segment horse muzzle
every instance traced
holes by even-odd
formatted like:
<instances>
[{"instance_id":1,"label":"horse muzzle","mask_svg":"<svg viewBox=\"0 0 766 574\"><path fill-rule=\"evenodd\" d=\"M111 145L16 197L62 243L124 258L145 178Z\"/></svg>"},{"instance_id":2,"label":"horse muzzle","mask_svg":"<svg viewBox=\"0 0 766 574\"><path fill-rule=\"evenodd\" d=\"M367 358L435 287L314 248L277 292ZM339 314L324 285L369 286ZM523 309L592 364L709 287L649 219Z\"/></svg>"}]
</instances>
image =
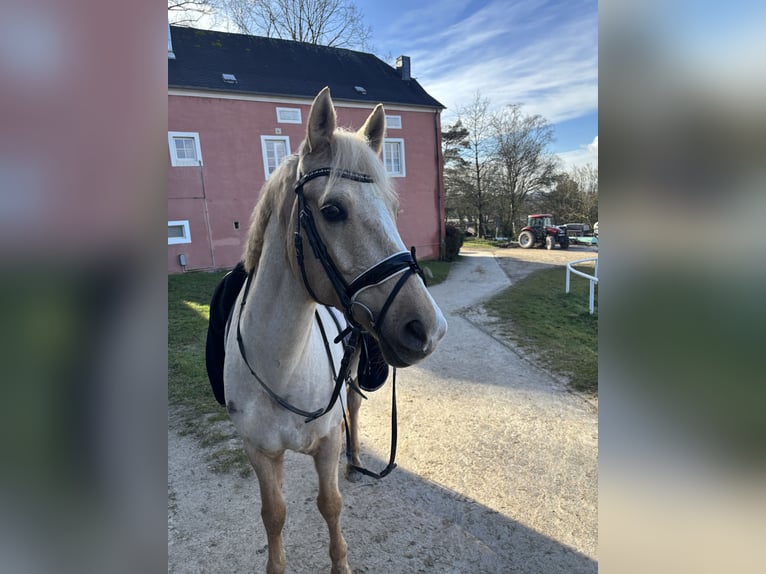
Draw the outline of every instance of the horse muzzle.
<instances>
[{"instance_id":1,"label":"horse muzzle","mask_svg":"<svg viewBox=\"0 0 766 574\"><path fill-rule=\"evenodd\" d=\"M380 342L384 358L389 365L400 368L416 364L424 359L432 353L447 331L446 321L442 318L434 328L428 329L420 319L413 319L398 327L399 333L397 337L381 337Z\"/></svg>"},{"instance_id":2,"label":"horse muzzle","mask_svg":"<svg viewBox=\"0 0 766 574\"><path fill-rule=\"evenodd\" d=\"M441 312L420 280L416 279L404 289L389 310L385 321L381 324L368 323L368 330L378 339L385 362L394 367L401 368L416 364L424 359L433 352L447 331L447 324Z\"/></svg>"}]
</instances>

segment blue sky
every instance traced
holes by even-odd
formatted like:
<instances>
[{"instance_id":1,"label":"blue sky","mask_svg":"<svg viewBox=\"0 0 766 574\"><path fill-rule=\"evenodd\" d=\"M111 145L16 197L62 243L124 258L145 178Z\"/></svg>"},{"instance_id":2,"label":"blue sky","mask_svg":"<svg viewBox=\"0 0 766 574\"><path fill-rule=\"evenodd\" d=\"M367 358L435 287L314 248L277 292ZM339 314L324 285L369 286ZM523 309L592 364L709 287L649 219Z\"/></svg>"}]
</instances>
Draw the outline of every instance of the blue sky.
<instances>
[{"instance_id":1,"label":"blue sky","mask_svg":"<svg viewBox=\"0 0 766 574\"><path fill-rule=\"evenodd\" d=\"M498 109L509 104L522 104L525 113L541 115L554 125L556 140L550 149L561 157L564 168L587 163L598 165L598 5L596 0L386 0L353 0L373 30L371 51L392 65L398 55L410 56L412 74L429 93L447 107L441 116L444 124L457 120L457 110L473 101L477 92L490 101L491 108ZM197 26L208 27L202 20Z\"/></svg>"},{"instance_id":2,"label":"blue sky","mask_svg":"<svg viewBox=\"0 0 766 574\"><path fill-rule=\"evenodd\" d=\"M478 90L495 110L511 103L522 103L525 113L542 115L554 125L556 140L552 148L567 166L589 163L597 165L598 107L598 8L596 0L545 1L541 0L422 0L416 3L409 0L355 0L373 30L372 49L381 57L407 55L411 58L412 74L428 92L447 107L442 116L445 124L454 121L459 107L471 104Z\"/></svg>"}]
</instances>

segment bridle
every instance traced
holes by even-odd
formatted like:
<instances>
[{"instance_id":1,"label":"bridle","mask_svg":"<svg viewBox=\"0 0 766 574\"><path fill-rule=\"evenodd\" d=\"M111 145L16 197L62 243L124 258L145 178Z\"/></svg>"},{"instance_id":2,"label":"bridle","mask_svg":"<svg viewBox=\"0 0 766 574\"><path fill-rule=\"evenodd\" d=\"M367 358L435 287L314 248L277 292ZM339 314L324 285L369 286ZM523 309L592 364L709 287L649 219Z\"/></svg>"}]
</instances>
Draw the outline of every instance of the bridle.
<instances>
[{"instance_id":1,"label":"bridle","mask_svg":"<svg viewBox=\"0 0 766 574\"><path fill-rule=\"evenodd\" d=\"M310 284L305 270L302 231L304 231L315 256L323 266L343 308L345 316L350 326L344 336L355 329L363 330L362 326L354 319L352 311L354 305L360 305L369 314L371 327L380 336L384 318L399 291L412 274L418 274L424 280L423 272L416 260L414 247L409 251L401 251L387 257L372 266L358 276L349 284L338 270L318 232L313 215L306 201L303 188L306 183L316 178L333 176L365 183L373 183L373 178L368 175L345 170L326 167L311 171L299 177L295 186L299 209L294 237L296 256L306 290L315 301L320 302ZM376 320L372 311L355 299L361 292L368 288L379 285L399 274L403 274L390 293Z\"/></svg>"},{"instance_id":2,"label":"bridle","mask_svg":"<svg viewBox=\"0 0 766 574\"><path fill-rule=\"evenodd\" d=\"M425 277L416 259L414 246L408 251L400 251L381 260L359 275L349 283L339 271L317 229L313 214L306 201L303 188L306 183L316 178L333 176L363 183L374 183L373 178L368 175L336 168L324 167L300 174L295 185L298 207L294 236L294 243L297 260L305 288L314 301L321 304L310 284L305 268L302 231L304 232L314 255L322 265L341 304L348 326L345 330L338 329L339 333L334 342L344 341L344 353L337 377L327 335L317 312L316 316L335 380L335 385L328 405L324 408L309 412L296 407L272 390L256 373L247 360L240 329L241 318L255 270L251 270L246 281L240 307L236 335L240 353L248 369L273 400L289 411L304 417L307 423L317 419L331 411L340 394L343 382L348 380L351 388L365 398L361 391L352 383L349 371L351 360L359 345L364 328L353 316L353 305L361 306L369 316L371 328L380 336L383 322L393 301L410 276L417 273L425 283ZM396 411L395 392L396 370L394 368L392 395L392 435L390 459L387 467L379 474L355 465L351 462L349 426L346 421L346 454L352 467L365 474L377 478L385 477L396 465L394 461L396 449ZM357 300L358 295L366 289L383 284L397 275L401 275L388 296L376 318L370 309ZM345 420L345 409L341 409Z\"/></svg>"}]
</instances>

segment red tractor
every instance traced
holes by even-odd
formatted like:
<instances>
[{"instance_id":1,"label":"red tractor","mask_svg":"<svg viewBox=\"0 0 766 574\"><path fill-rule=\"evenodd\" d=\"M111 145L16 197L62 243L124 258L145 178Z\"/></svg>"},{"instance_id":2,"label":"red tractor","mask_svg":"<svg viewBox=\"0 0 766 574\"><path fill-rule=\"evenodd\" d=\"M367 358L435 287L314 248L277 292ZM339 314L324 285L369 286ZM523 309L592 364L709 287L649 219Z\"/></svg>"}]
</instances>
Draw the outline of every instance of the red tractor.
<instances>
[{"instance_id":1,"label":"red tractor","mask_svg":"<svg viewBox=\"0 0 766 574\"><path fill-rule=\"evenodd\" d=\"M569 239L565 230L555 225L551 214L535 214L528 216L528 225L522 229L519 235L518 242L520 247L527 248L544 245L548 250L552 249L557 242L563 250L569 248Z\"/></svg>"}]
</instances>

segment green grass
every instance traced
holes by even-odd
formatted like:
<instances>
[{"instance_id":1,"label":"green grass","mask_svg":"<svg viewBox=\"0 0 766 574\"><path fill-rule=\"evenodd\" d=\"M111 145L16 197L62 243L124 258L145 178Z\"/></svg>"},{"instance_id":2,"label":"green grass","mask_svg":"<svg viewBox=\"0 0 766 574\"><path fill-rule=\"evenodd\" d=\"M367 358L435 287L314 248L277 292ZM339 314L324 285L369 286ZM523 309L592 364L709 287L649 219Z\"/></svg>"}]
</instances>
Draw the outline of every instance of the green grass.
<instances>
[{"instance_id":1,"label":"green grass","mask_svg":"<svg viewBox=\"0 0 766 574\"><path fill-rule=\"evenodd\" d=\"M465 237L464 240L463 246L468 248L473 247L487 247L492 248L496 246L494 241L476 237Z\"/></svg>"},{"instance_id":2,"label":"green grass","mask_svg":"<svg viewBox=\"0 0 766 574\"><path fill-rule=\"evenodd\" d=\"M192 272L184 274L168 276L168 398L171 403L189 408L197 415L201 416L215 412L220 407L214 400L207 376L205 365L205 346L209 313L209 304L215 287L226 272Z\"/></svg>"},{"instance_id":3,"label":"green grass","mask_svg":"<svg viewBox=\"0 0 766 574\"><path fill-rule=\"evenodd\" d=\"M202 446L214 448L207 460L212 471L224 473L234 469L244 476L251 472L248 460L241 448L232 448L228 443L235 435L230 425L215 424L228 420L228 415L223 407L216 402L208 379L205 364L205 346L209 314L209 303L216 285L224 275L224 271L211 273L203 272L194 272L168 276L168 397L170 404L180 408L182 419L181 434L194 436Z\"/></svg>"},{"instance_id":4,"label":"green grass","mask_svg":"<svg viewBox=\"0 0 766 574\"><path fill-rule=\"evenodd\" d=\"M427 277L427 283L429 287L443 282L447 277L451 266L451 262L437 261L432 261L419 262L421 266L424 270L427 269L431 272L431 277Z\"/></svg>"},{"instance_id":5,"label":"green grass","mask_svg":"<svg viewBox=\"0 0 766 574\"><path fill-rule=\"evenodd\" d=\"M466 237L464 240L464 247L471 248L471 247L488 248L507 248L509 245L509 241L498 241L493 239L489 239L473 237Z\"/></svg>"},{"instance_id":6,"label":"green grass","mask_svg":"<svg viewBox=\"0 0 766 574\"><path fill-rule=\"evenodd\" d=\"M589 282L583 278L572 275L570 294L565 294L565 277L566 271L564 267L537 271L492 299L486 304L487 310L497 319L502 335L512 340L538 359L542 366L569 379L571 385L577 390L595 394L598 388L598 331L597 298L598 288L596 287L596 313L590 316L588 306L588 296ZM592 275L592 266L585 265L576 267Z\"/></svg>"}]
</instances>

